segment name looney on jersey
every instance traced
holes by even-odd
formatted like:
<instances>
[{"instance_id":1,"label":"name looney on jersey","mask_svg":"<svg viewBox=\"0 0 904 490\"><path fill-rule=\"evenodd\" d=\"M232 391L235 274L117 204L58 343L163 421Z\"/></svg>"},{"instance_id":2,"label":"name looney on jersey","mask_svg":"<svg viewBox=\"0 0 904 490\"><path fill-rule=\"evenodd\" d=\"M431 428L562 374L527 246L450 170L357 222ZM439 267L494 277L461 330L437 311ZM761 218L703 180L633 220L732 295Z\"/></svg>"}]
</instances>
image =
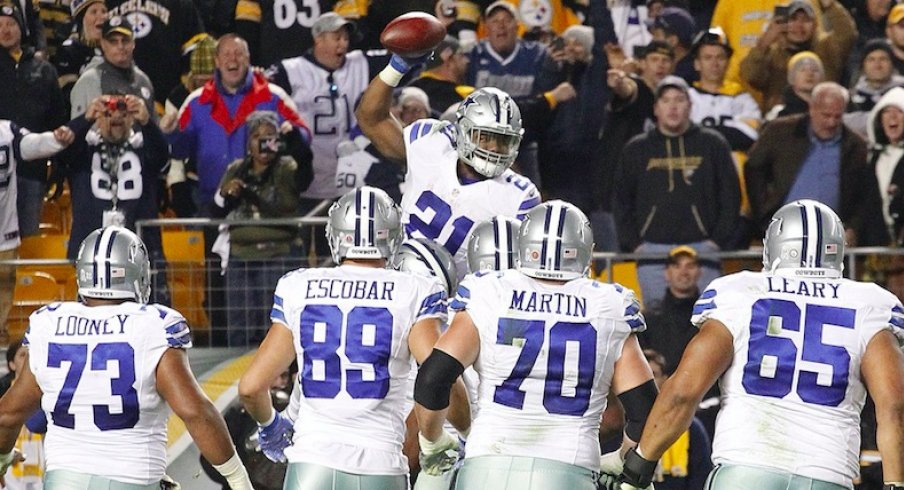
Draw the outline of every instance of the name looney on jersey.
<instances>
[{"instance_id":1,"label":"name looney on jersey","mask_svg":"<svg viewBox=\"0 0 904 490\"><path fill-rule=\"evenodd\" d=\"M110 17L118 15L123 16L132 12L142 12L158 18L164 25L169 25L170 11L168 8L152 0L127 0L120 5L112 9L109 14Z\"/></svg>"},{"instance_id":2,"label":"name looney on jersey","mask_svg":"<svg viewBox=\"0 0 904 490\"><path fill-rule=\"evenodd\" d=\"M361 280L327 279L313 279L308 281L305 299L329 298L334 299L365 299L370 300L393 301L393 295L395 283L391 281L380 281L380 282Z\"/></svg>"},{"instance_id":3,"label":"name looney on jersey","mask_svg":"<svg viewBox=\"0 0 904 490\"><path fill-rule=\"evenodd\" d=\"M564 293L540 293L533 291L513 290L512 295L510 309L533 313L552 313L570 316L581 317L586 317L587 305L587 299Z\"/></svg>"},{"instance_id":4,"label":"name looney on jersey","mask_svg":"<svg viewBox=\"0 0 904 490\"><path fill-rule=\"evenodd\" d=\"M88 318L71 315L70 316L57 318L57 326L54 336L75 336L124 334L124 326L130 315L117 315L113 318L104 319Z\"/></svg>"},{"instance_id":5,"label":"name looney on jersey","mask_svg":"<svg viewBox=\"0 0 904 490\"><path fill-rule=\"evenodd\" d=\"M840 284L817 282L810 282L802 280L792 281L782 277L767 277L769 292L774 292L792 294L817 298L827 298L838 299L838 291ZM826 295L831 293L831 297Z\"/></svg>"}]
</instances>

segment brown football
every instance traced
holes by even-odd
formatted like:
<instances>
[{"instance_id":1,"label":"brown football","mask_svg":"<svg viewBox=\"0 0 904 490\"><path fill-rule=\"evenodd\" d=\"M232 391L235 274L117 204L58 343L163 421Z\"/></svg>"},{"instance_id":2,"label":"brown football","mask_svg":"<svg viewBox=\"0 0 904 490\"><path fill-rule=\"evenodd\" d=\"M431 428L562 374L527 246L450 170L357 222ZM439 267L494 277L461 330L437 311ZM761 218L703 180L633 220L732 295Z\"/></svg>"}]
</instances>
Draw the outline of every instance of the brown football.
<instances>
[{"instance_id":1,"label":"brown football","mask_svg":"<svg viewBox=\"0 0 904 490\"><path fill-rule=\"evenodd\" d=\"M393 19L383 30L380 37L381 44L391 52L400 56L412 58L421 56L430 52L442 41L446 34L445 26L434 16L423 12L410 12Z\"/></svg>"}]
</instances>

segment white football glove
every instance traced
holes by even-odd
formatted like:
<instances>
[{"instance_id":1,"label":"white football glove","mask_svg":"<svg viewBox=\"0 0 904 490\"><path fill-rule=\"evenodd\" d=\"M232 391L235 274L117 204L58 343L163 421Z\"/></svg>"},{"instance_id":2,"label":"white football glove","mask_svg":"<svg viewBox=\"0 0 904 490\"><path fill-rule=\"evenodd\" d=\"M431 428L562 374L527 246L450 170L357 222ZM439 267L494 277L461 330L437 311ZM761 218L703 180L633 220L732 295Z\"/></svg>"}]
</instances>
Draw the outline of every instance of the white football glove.
<instances>
[{"instance_id":1,"label":"white football glove","mask_svg":"<svg viewBox=\"0 0 904 490\"><path fill-rule=\"evenodd\" d=\"M613 475L620 475L623 469L624 461L620 453L620 450L616 450L605 454L600 457L600 473L607 473Z\"/></svg>"},{"instance_id":2,"label":"white football glove","mask_svg":"<svg viewBox=\"0 0 904 490\"><path fill-rule=\"evenodd\" d=\"M459 441L445 430L436 441L429 441L423 435L419 433L420 452L420 462L421 470L427 474L433 476L438 476L451 470L457 461L459 456Z\"/></svg>"},{"instance_id":3,"label":"white football glove","mask_svg":"<svg viewBox=\"0 0 904 490\"><path fill-rule=\"evenodd\" d=\"M0 454L0 476L5 475L9 467L16 463L26 460L24 456L17 448L13 448L13 450L9 452L4 454Z\"/></svg>"}]
</instances>

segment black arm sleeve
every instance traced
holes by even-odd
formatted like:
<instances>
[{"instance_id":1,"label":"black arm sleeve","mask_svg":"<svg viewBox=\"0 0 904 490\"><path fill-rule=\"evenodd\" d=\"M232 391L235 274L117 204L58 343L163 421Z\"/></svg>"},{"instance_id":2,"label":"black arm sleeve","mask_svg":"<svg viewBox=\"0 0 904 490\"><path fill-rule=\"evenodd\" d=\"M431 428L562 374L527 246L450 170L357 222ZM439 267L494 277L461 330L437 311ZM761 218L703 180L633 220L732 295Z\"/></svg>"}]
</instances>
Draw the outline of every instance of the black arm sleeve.
<instances>
[{"instance_id":1,"label":"black arm sleeve","mask_svg":"<svg viewBox=\"0 0 904 490\"><path fill-rule=\"evenodd\" d=\"M625 409L625 416L626 420L625 433L632 441L639 441L645 424L658 393L655 383L652 379L632 389L617 395Z\"/></svg>"},{"instance_id":2,"label":"black arm sleeve","mask_svg":"<svg viewBox=\"0 0 904 490\"><path fill-rule=\"evenodd\" d=\"M452 356L440 350L434 348L431 354L419 368L414 391L414 400L429 410L441 410L448 407L451 387L455 381L464 371L463 365Z\"/></svg>"}]
</instances>

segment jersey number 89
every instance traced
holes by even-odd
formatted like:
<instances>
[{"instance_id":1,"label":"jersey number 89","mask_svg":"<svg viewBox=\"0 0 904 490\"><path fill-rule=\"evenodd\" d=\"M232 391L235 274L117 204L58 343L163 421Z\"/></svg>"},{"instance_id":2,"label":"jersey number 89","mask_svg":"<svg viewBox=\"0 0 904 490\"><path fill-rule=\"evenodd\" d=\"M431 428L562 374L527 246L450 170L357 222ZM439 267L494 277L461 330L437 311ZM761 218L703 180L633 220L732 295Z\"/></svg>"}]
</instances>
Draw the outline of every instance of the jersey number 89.
<instances>
[{"instance_id":1,"label":"jersey number 89","mask_svg":"<svg viewBox=\"0 0 904 490\"><path fill-rule=\"evenodd\" d=\"M345 336L345 358L351 363L372 365L372 380L365 379L365 369L345 367L345 389L353 399L382 399L387 395L390 385L389 364L392 337L393 317L388 309L380 307L353 307L345 317L336 305L307 305L300 314L300 341L303 351L303 365L300 373L301 385L305 398L334 398L341 392L343 375L342 361L338 353L343 335Z\"/></svg>"}]
</instances>

